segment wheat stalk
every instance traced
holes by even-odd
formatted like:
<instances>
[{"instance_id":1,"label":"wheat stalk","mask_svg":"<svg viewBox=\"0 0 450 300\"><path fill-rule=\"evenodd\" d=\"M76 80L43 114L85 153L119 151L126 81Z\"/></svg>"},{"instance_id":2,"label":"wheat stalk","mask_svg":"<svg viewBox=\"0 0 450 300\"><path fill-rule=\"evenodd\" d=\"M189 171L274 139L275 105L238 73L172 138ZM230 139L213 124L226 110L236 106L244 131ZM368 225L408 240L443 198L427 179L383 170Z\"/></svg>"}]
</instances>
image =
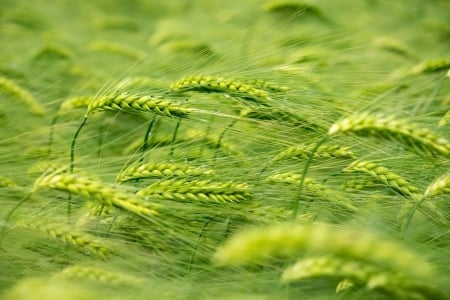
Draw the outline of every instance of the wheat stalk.
<instances>
[{"instance_id":1,"label":"wheat stalk","mask_svg":"<svg viewBox=\"0 0 450 300\"><path fill-rule=\"evenodd\" d=\"M450 158L450 142L444 138L439 136L424 128L418 128L415 124L410 124L404 120L395 120L394 116L386 117L379 115L370 115L366 112L348 117L333 124L327 133L331 136L340 133L354 133L363 136L374 136L397 141L407 146L418 150L422 152L426 152L436 154L440 154Z\"/></svg>"},{"instance_id":2,"label":"wheat stalk","mask_svg":"<svg viewBox=\"0 0 450 300\"><path fill-rule=\"evenodd\" d=\"M243 183L227 182L214 182L207 180L174 180L170 179L154 183L136 194L139 196L148 196L171 200L184 201L217 202L217 203L236 202L247 199L251 196L249 186Z\"/></svg>"},{"instance_id":3,"label":"wheat stalk","mask_svg":"<svg viewBox=\"0 0 450 300\"><path fill-rule=\"evenodd\" d=\"M33 191L44 188L56 189L59 190L66 191L72 194L76 194L84 196L90 199L98 201L102 204L110 206L114 206L137 215L147 217L152 217L157 215L157 205L148 202L133 195L130 195L119 190L114 187L88 177L84 177L73 174L59 174L51 173L49 174L44 174L36 180L33 187Z\"/></svg>"}]
</instances>

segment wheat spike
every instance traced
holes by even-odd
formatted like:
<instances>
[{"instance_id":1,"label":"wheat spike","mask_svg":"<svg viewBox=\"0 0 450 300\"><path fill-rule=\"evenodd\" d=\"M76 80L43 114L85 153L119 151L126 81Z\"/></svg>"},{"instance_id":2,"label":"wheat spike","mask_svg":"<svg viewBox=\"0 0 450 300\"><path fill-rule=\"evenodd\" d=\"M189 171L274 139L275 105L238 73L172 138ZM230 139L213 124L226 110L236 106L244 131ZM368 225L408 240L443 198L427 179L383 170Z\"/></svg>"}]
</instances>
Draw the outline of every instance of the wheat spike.
<instances>
[{"instance_id":1,"label":"wheat spike","mask_svg":"<svg viewBox=\"0 0 450 300\"><path fill-rule=\"evenodd\" d=\"M411 74L419 74L435 72L446 70L450 69L450 58L439 58L441 59L436 59L432 60L424 61L418 64L411 69Z\"/></svg>"},{"instance_id":2,"label":"wheat spike","mask_svg":"<svg viewBox=\"0 0 450 300\"><path fill-rule=\"evenodd\" d=\"M186 117L191 111L190 109L168 100L161 99L146 95L134 94L124 92L121 93L103 96L97 98L90 102L88 108L88 113L101 110L128 111L139 111L150 112L169 117Z\"/></svg>"},{"instance_id":3,"label":"wheat spike","mask_svg":"<svg viewBox=\"0 0 450 300\"><path fill-rule=\"evenodd\" d=\"M91 280L104 283L116 285L125 285L138 286L142 284L142 280L131 276L119 273L108 271L102 269L89 266L75 265L63 269L64 270L54 276L55 278Z\"/></svg>"},{"instance_id":4,"label":"wheat spike","mask_svg":"<svg viewBox=\"0 0 450 300\"><path fill-rule=\"evenodd\" d=\"M355 154L347 147L343 147L335 145L330 145L324 144L319 147L314 154L313 158L350 158L355 159ZM308 158L314 146L302 145L296 145L291 147L290 147L276 155L273 159L273 161L277 161L282 160L293 158Z\"/></svg>"},{"instance_id":5,"label":"wheat spike","mask_svg":"<svg viewBox=\"0 0 450 300\"><path fill-rule=\"evenodd\" d=\"M261 104L267 104L266 100L269 100L269 93L265 91L248 84L243 83L239 81L220 77L198 75L196 76L188 76L183 78L178 81L171 84L169 89L174 92L193 91L211 91L228 93L232 95L247 99L250 99Z\"/></svg>"},{"instance_id":6,"label":"wheat spike","mask_svg":"<svg viewBox=\"0 0 450 300\"><path fill-rule=\"evenodd\" d=\"M427 198L433 197L439 195L446 194L450 194L450 173L447 173L435 179L427 188L425 192L424 197Z\"/></svg>"},{"instance_id":7,"label":"wheat spike","mask_svg":"<svg viewBox=\"0 0 450 300\"><path fill-rule=\"evenodd\" d=\"M411 184L403 178L395 173L386 168L375 163L370 161L365 161L357 160L352 163L343 170L349 172L357 171L362 172L368 174L374 178L378 180L384 184L391 187L401 194L409 197L413 199L417 199L420 198L420 190L416 187Z\"/></svg>"},{"instance_id":8,"label":"wheat spike","mask_svg":"<svg viewBox=\"0 0 450 300\"><path fill-rule=\"evenodd\" d=\"M61 104L59 111L59 113L65 113L74 109L78 109L82 108L86 109L89 105L95 98L96 97L84 96L78 96L80 97L75 97L67 99Z\"/></svg>"},{"instance_id":9,"label":"wheat spike","mask_svg":"<svg viewBox=\"0 0 450 300\"><path fill-rule=\"evenodd\" d=\"M407 146L427 153L440 154L450 158L450 142L444 138L439 136L424 128L418 128L415 124L410 124L404 120L396 120L394 116L386 117L379 115L370 115L366 112L348 117L333 124L330 128L328 134L331 136L340 133L354 133L363 136L374 136L397 141Z\"/></svg>"},{"instance_id":10,"label":"wheat spike","mask_svg":"<svg viewBox=\"0 0 450 300\"><path fill-rule=\"evenodd\" d=\"M144 196L156 197L170 200L185 201L218 202L216 203L237 202L251 197L249 185L243 183L227 182L214 182L207 180L174 180L170 179L161 182L157 182L138 192L137 195Z\"/></svg>"},{"instance_id":11,"label":"wheat spike","mask_svg":"<svg viewBox=\"0 0 450 300\"><path fill-rule=\"evenodd\" d=\"M184 164L162 163L147 163L143 164L134 164L120 172L117 176L116 181L119 182L124 182L130 180L146 178L157 178L177 176L191 176L210 175L215 172L212 170L203 168L195 167L188 165Z\"/></svg>"},{"instance_id":12,"label":"wheat spike","mask_svg":"<svg viewBox=\"0 0 450 300\"><path fill-rule=\"evenodd\" d=\"M107 256L110 252L105 246L93 237L88 234L78 232L74 229L62 224L45 224L38 222L18 222L13 226L17 228L22 228L38 232L44 233L54 238L62 241L68 244L75 246L75 248L82 250L83 253L88 254L92 253L98 256L103 258Z\"/></svg>"},{"instance_id":13,"label":"wheat spike","mask_svg":"<svg viewBox=\"0 0 450 300\"><path fill-rule=\"evenodd\" d=\"M84 177L72 174L58 174L52 173L50 174L44 174L35 181L33 191L43 188L48 188L60 190L84 196L90 199L98 201L103 204L110 206L114 206L124 210L141 216L152 217L157 215L157 205L145 201L133 195L130 195L119 190L114 187L88 177Z\"/></svg>"},{"instance_id":14,"label":"wheat spike","mask_svg":"<svg viewBox=\"0 0 450 300\"><path fill-rule=\"evenodd\" d=\"M39 116L43 116L45 113L44 109L30 93L26 90L11 80L5 77L0 76L0 90L12 95L16 97L20 101L28 107L35 115Z\"/></svg>"},{"instance_id":15,"label":"wheat spike","mask_svg":"<svg viewBox=\"0 0 450 300\"><path fill-rule=\"evenodd\" d=\"M398 272L419 280L423 279L428 280L433 277L434 271L432 266L419 255L397 243L383 239L370 233L365 233L346 228L334 228L324 225L317 224L313 225L304 225L289 223L245 230L227 240L225 244L216 251L214 258L219 265L243 265L251 263L258 263L271 257L297 257L303 252L311 252L319 254L326 254L340 256L353 260L373 264L388 272Z\"/></svg>"}]
</instances>

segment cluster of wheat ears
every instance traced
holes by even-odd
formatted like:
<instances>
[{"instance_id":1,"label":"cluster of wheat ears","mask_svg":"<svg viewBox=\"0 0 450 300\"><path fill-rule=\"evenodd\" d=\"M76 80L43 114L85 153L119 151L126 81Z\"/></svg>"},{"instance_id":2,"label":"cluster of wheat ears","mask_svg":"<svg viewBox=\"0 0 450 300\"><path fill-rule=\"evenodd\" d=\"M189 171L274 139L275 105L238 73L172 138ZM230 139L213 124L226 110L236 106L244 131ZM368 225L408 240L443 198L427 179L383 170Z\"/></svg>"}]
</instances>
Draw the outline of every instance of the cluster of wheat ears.
<instances>
[{"instance_id":1,"label":"cluster of wheat ears","mask_svg":"<svg viewBox=\"0 0 450 300\"><path fill-rule=\"evenodd\" d=\"M78 1L63 0L56 2L3 0L0 4L0 40L5 41L0 50L0 298L8 299L450 299L450 133L449 129L450 97L450 6L447 1L385 0L345 1L256 0L242 1Z\"/></svg>"}]
</instances>

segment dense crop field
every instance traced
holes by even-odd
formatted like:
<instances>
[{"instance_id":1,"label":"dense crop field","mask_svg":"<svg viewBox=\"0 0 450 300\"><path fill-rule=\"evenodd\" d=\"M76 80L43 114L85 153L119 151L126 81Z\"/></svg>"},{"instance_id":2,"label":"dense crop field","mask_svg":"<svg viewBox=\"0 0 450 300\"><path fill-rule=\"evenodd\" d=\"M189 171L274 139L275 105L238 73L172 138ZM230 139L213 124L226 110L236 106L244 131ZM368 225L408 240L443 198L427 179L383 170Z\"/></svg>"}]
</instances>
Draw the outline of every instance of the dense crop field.
<instances>
[{"instance_id":1,"label":"dense crop field","mask_svg":"<svg viewBox=\"0 0 450 300\"><path fill-rule=\"evenodd\" d=\"M367 299L449 299L450 289L450 1L441 0L380 0L342 1L258 0L196 1L108 0L82 1L0 0L0 298L5 300L40 299Z\"/></svg>"}]
</instances>

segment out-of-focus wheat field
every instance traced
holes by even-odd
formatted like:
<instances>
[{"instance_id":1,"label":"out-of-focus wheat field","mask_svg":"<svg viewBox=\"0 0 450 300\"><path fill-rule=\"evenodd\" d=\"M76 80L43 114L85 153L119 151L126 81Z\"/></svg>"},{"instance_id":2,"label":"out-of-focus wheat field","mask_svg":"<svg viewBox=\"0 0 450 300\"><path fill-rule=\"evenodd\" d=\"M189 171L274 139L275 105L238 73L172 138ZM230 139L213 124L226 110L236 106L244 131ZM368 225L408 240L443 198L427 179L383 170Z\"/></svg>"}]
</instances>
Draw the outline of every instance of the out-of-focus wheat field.
<instances>
[{"instance_id":1,"label":"out-of-focus wheat field","mask_svg":"<svg viewBox=\"0 0 450 300\"><path fill-rule=\"evenodd\" d=\"M49 1L1 0L0 11L0 298L8 300L61 299L428 299L449 299L450 267L450 129L450 1L388 0L334 1L324 0L166 1L138 0Z\"/></svg>"}]
</instances>

